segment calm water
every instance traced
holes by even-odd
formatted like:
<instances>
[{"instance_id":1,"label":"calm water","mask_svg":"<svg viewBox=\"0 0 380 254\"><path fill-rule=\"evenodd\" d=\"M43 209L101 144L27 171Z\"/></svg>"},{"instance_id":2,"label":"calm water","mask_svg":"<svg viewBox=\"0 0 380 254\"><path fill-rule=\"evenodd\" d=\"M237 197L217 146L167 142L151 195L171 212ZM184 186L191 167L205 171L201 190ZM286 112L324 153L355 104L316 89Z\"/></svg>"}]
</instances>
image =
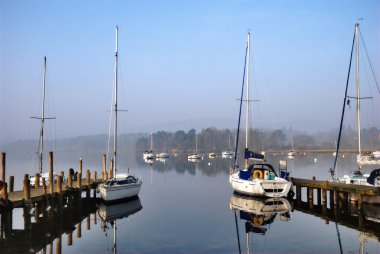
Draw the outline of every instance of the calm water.
<instances>
[{"instance_id":1,"label":"calm water","mask_svg":"<svg viewBox=\"0 0 380 254\"><path fill-rule=\"evenodd\" d=\"M89 216L83 216L82 220L71 225L64 219L62 223L73 232L71 236L67 234L70 230L63 234L60 240L56 239L51 246L46 246L46 251L56 253L58 245L62 247L62 253L113 253L115 218L119 218L116 222L117 253L276 253L380 253L380 207L366 206L365 211L370 217L365 220L359 230L357 216L339 215L343 222L337 223L331 220L326 220L317 215L297 207L290 201L288 209L286 203L274 203L234 196L228 180L229 160L220 158L212 159L206 158L197 164L188 162L182 157L171 158L164 162L156 161L151 165L146 164L137 156L128 167L143 180L143 186L138 199L127 203L109 206L99 205L89 205L88 212ZM288 161L288 168L294 177L310 178L315 175L319 179L329 179L328 169L332 166L332 156L304 155ZM13 229L24 229L23 212L20 208L13 212ZM8 158L7 169L18 175L22 176L23 160L13 161ZM101 156L94 158L85 159L85 168L101 169ZM57 168L68 168L76 165L76 158L66 159L66 164L60 162L58 157L56 161ZM30 243L29 253L41 251L35 247L46 241L40 238L34 238ZM353 163L353 159L347 156L340 160L341 173ZM286 156L269 156L269 161L278 169L278 161ZM253 213L267 209L266 213L257 214ZM73 244L68 246L70 236ZM127 162L122 161L120 167ZM50 237L48 232L45 237ZM2 249L0 244L0 254Z\"/></svg>"}]
</instances>

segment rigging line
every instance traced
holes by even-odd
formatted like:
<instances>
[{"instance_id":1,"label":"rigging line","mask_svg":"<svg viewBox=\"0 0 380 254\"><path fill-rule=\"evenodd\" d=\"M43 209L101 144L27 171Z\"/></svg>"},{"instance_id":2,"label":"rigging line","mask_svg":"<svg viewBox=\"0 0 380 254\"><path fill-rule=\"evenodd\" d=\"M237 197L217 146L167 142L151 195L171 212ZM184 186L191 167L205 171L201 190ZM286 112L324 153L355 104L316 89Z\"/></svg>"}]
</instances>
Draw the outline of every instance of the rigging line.
<instances>
[{"instance_id":1,"label":"rigging line","mask_svg":"<svg viewBox=\"0 0 380 254\"><path fill-rule=\"evenodd\" d=\"M237 157L237 153L239 141L239 136L240 128L241 116L243 97L244 93L244 89L246 70L247 59L248 47L248 43L247 43L245 56L244 65L243 75L242 86L241 94L239 111L238 124L236 137L235 144L234 159L233 168L237 167L236 166Z\"/></svg>"},{"instance_id":2,"label":"rigging line","mask_svg":"<svg viewBox=\"0 0 380 254\"><path fill-rule=\"evenodd\" d=\"M339 131L337 144L336 148L336 152L335 156L333 169L330 169L330 174L334 181L334 174L336 167L337 162L341 136L344 117L345 108L346 104L348 87L350 74L351 69L352 59L355 41L355 36L356 38L355 31L354 33L350 57L347 79L346 83L345 94L343 103L343 107L342 114L341 118Z\"/></svg>"},{"instance_id":3,"label":"rigging line","mask_svg":"<svg viewBox=\"0 0 380 254\"><path fill-rule=\"evenodd\" d=\"M371 70L373 76L377 87L377 89L380 95L380 90L379 85L378 83L375 75L374 72L372 65L371 60L368 53L365 43L365 42L361 33L361 30L359 30L359 33L362 41L363 47L364 45L365 52L367 56L367 57Z\"/></svg>"}]
</instances>

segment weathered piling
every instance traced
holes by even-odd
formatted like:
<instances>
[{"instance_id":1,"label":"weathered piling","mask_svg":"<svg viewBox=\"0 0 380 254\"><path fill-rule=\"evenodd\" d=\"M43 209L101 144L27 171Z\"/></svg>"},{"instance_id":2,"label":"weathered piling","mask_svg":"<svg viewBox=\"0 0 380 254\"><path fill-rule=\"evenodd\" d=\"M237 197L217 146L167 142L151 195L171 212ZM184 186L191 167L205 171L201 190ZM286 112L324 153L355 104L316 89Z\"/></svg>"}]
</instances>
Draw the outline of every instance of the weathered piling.
<instances>
[{"instance_id":1,"label":"weathered piling","mask_svg":"<svg viewBox=\"0 0 380 254\"><path fill-rule=\"evenodd\" d=\"M79 173L81 173L82 175L83 162L82 158L80 158L79 163Z\"/></svg>"},{"instance_id":2,"label":"weathered piling","mask_svg":"<svg viewBox=\"0 0 380 254\"><path fill-rule=\"evenodd\" d=\"M50 194L53 194L54 190L53 185L54 187L53 171L53 153L51 150L49 153L49 161L50 165L49 170L49 188Z\"/></svg>"},{"instance_id":3,"label":"weathered piling","mask_svg":"<svg viewBox=\"0 0 380 254\"><path fill-rule=\"evenodd\" d=\"M2 194L1 196L3 200L7 200L7 190L5 176L6 157L6 153L2 152L4 153L1 153L1 179L4 183L3 189L2 190Z\"/></svg>"},{"instance_id":4,"label":"weathered piling","mask_svg":"<svg viewBox=\"0 0 380 254\"><path fill-rule=\"evenodd\" d=\"M29 176L30 175L26 174L25 173L23 183L24 199L26 201L30 201L31 197L30 192L30 183Z\"/></svg>"},{"instance_id":5,"label":"weathered piling","mask_svg":"<svg viewBox=\"0 0 380 254\"><path fill-rule=\"evenodd\" d=\"M35 188L39 187L40 185L40 175L41 174L37 173L35 175Z\"/></svg>"},{"instance_id":6,"label":"weathered piling","mask_svg":"<svg viewBox=\"0 0 380 254\"><path fill-rule=\"evenodd\" d=\"M113 168L114 166L114 162L112 158L110 162L110 163L109 178L113 178L113 174L114 170Z\"/></svg>"},{"instance_id":7,"label":"weathered piling","mask_svg":"<svg viewBox=\"0 0 380 254\"><path fill-rule=\"evenodd\" d=\"M80 190L81 186L82 174L80 171L77 175L77 188L79 188Z\"/></svg>"},{"instance_id":8,"label":"weathered piling","mask_svg":"<svg viewBox=\"0 0 380 254\"><path fill-rule=\"evenodd\" d=\"M73 186L72 182L73 180L73 176L72 172L69 172L68 177L68 182L67 180L68 184L68 188L72 188Z\"/></svg>"},{"instance_id":9,"label":"weathered piling","mask_svg":"<svg viewBox=\"0 0 380 254\"><path fill-rule=\"evenodd\" d=\"M103 167L102 178L103 181L106 180L106 173L107 175L106 171L107 173L106 164L106 154L103 154L102 159L103 163Z\"/></svg>"},{"instance_id":10,"label":"weathered piling","mask_svg":"<svg viewBox=\"0 0 380 254\"><path fill-rule=\"evenodd\" d=\"M14 176L10 176L9 179L9 193L13 192L14 190Z\"/></svg>"},{"instance_id":11,"label":"weathered piling","mask_svg":"<svg viewBox=\"0 0 380 254\"><path fill-rule=\"evenodd\" d=\"M86 184L89 185L91 184L90 178L91 176L90 175L90 171L91 170L87 169L86 174Z\"/></svg>"}]
</instances>

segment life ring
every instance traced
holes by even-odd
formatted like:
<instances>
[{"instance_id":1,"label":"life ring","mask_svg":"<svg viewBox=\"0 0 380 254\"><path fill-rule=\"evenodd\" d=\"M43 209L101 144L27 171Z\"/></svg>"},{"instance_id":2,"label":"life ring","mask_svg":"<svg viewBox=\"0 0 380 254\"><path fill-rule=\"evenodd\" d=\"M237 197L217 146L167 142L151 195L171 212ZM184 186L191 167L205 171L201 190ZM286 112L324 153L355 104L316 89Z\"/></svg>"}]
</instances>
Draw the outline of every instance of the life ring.
<instances>
[{"instance_id":1,"label":"life ring","mask_svg":"<svg viewBox=\"0 0 380 254\"><path fill-rule=\"evenodd\" d=\"M262 225L264 221L264 216L262 215L260 215L260 220L258 220L259 215L258 217L258 215L254 217L254 224L257 225Z\"/></svg>"},{"instance_id":2,"label":"life ring","mask_svg":"<svg viewBox=\"0 0 380 254\"><path fill-rule=\"evenodd\" d=\"M252 176L254 178L256 178L263 179L263 175L264 176L262 171L260 170L254 170Z\"/></svg>"}]
</instances>

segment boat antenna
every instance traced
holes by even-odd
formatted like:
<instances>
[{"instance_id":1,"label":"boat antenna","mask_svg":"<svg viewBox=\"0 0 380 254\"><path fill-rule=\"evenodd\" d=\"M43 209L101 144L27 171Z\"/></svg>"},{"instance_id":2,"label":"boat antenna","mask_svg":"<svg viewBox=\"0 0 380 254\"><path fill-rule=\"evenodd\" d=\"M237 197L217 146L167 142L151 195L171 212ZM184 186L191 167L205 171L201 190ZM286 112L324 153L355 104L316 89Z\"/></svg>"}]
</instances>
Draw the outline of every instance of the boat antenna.
<instances>
[{"instance_id":1,"label":"boat antenna","mask_svg":"<svg viewBox=\"0 0 380 254\"><path fill-rule=\"evenodd\" d=\"M356 34L354 31L354 33L351 50L350 59L349 65L347 78L346 83L345 94L343 104L343 108L341 118L339 131L337 143L336 148L336 152L335 157L334 164L333 168L330 168L330 173L333 180L335 180L335 171L337 163L339 149L340 147L340 143L342 131L344 115L345 111L346 104L348 96L347 96L349 80L351 68L353 52L355 41ZM356 23L355 26L356 28Z\"/></svg>"}]
</instances>

